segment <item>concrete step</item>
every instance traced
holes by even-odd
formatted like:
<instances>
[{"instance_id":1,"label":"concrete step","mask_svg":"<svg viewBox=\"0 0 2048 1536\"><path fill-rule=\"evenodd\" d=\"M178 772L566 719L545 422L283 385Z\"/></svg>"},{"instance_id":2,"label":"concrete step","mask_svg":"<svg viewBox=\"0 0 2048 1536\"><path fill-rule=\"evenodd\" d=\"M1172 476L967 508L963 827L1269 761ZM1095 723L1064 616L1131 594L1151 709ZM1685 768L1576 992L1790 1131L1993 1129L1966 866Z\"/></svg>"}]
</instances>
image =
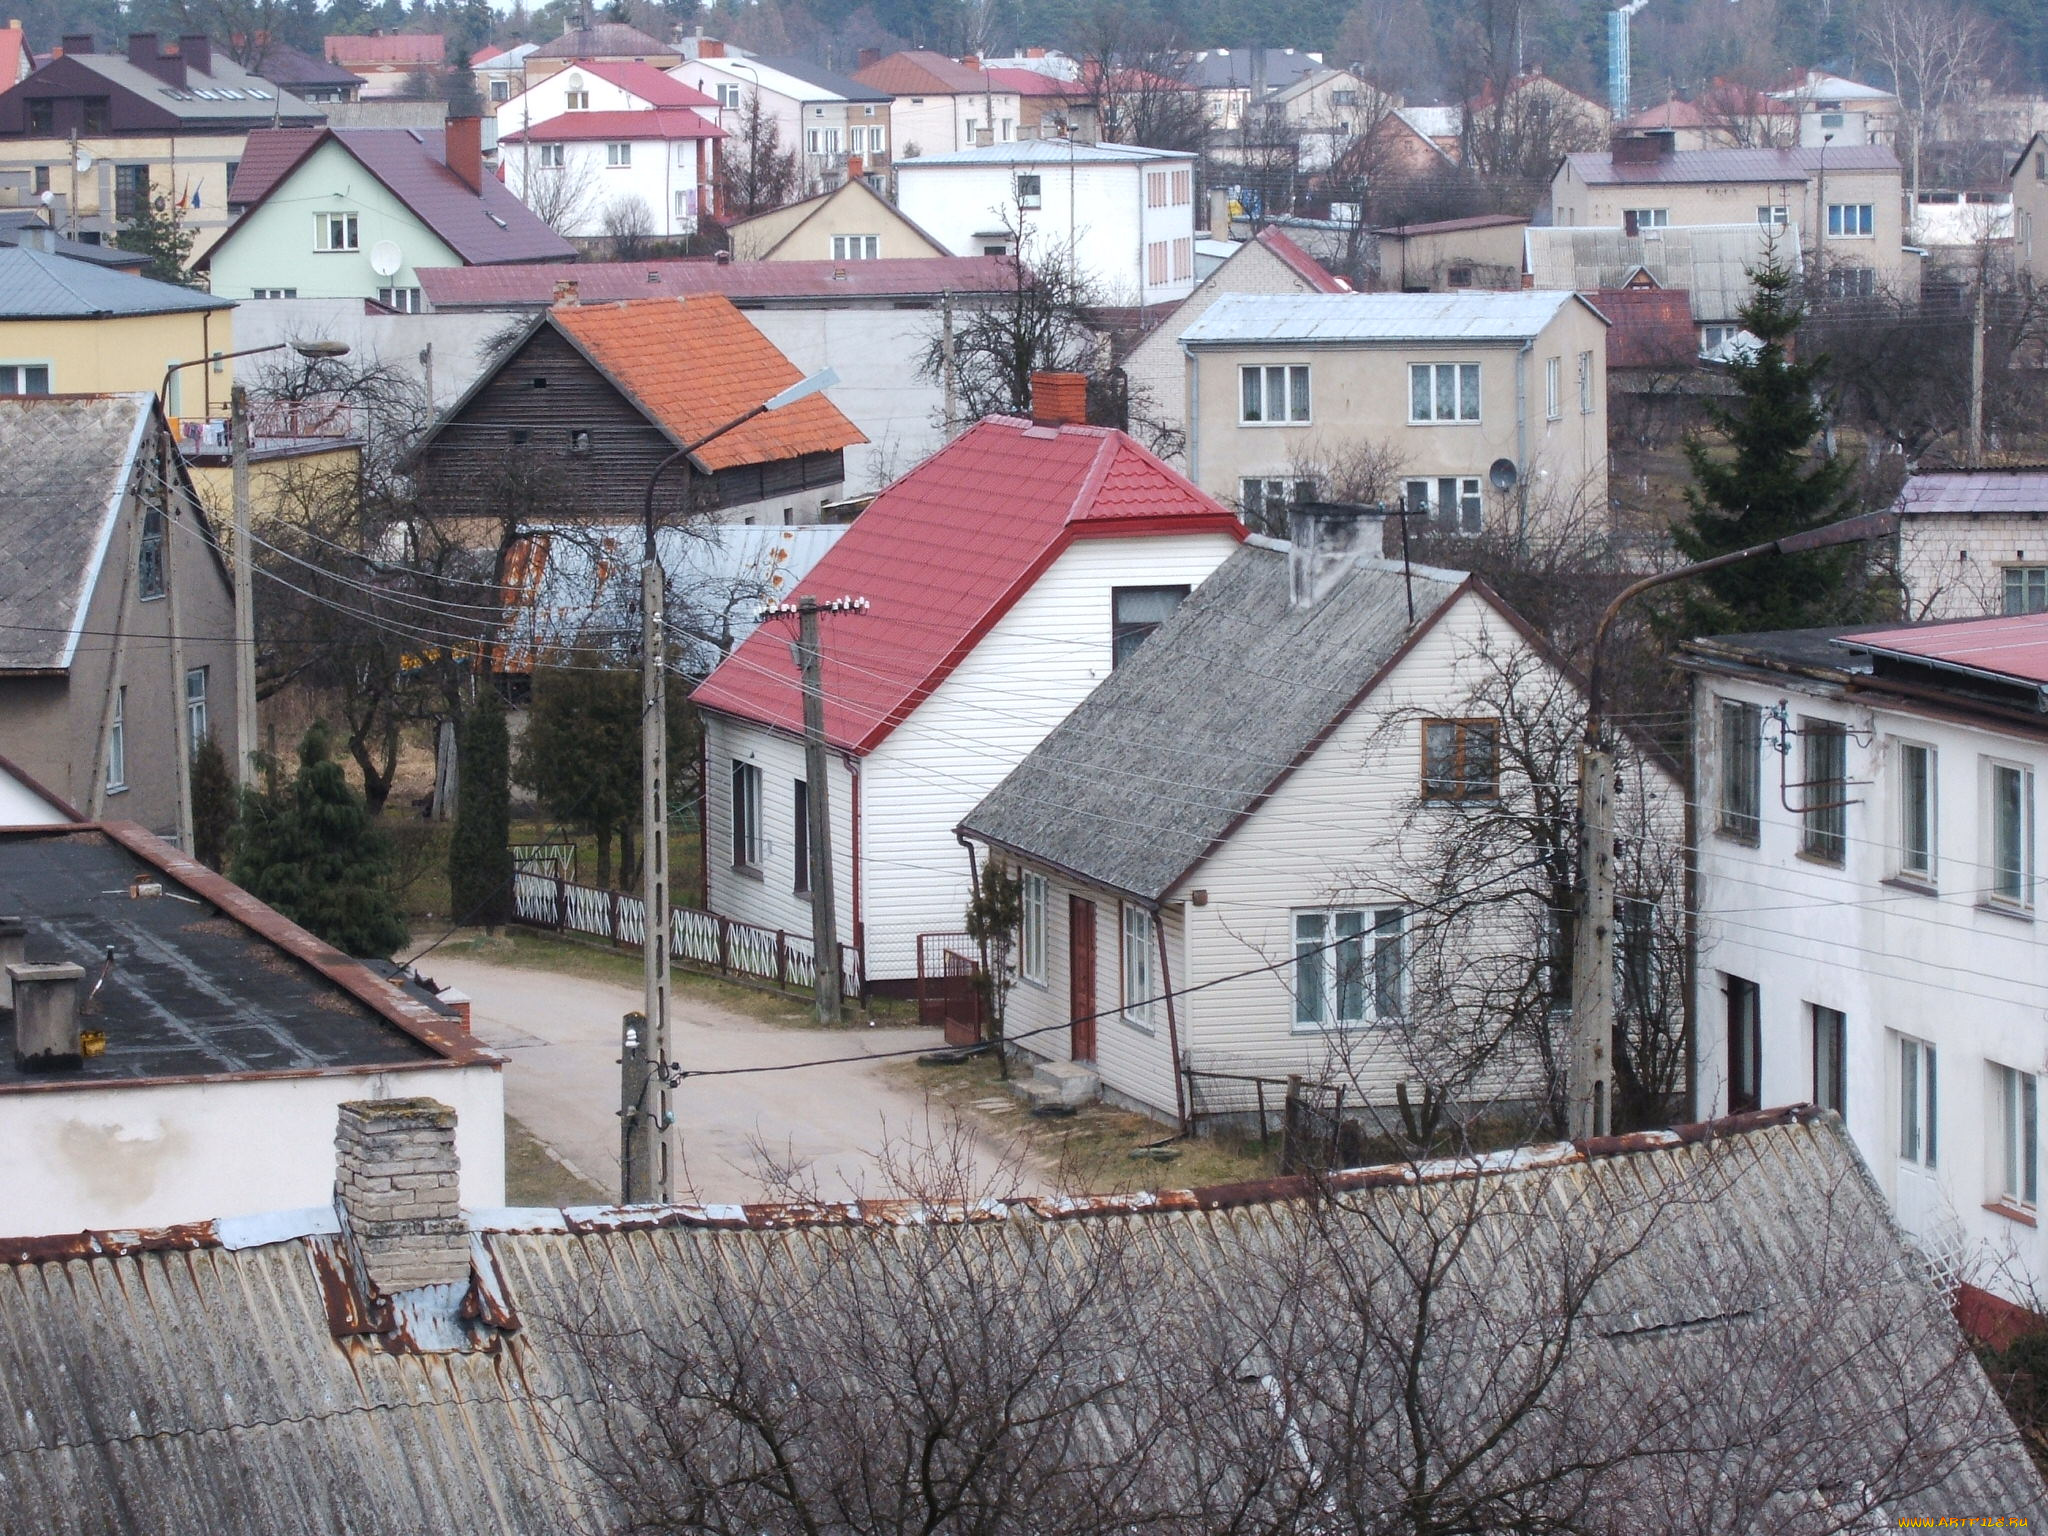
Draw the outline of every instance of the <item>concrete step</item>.
<instances>
[{"instance_id":1,"label":"concrete step","mask_svg":"<svg viewBox=\"0 0 2048 1536\"><path fill-rule=\"evenodd\" d=\"M1091 1064L1071 1061L1040 1061L1034 1067L1033 1080L1051 1090L1057 1102L1072 1105L1086 1104L1098 1098L1100 1086L1098 1073Z\"/></svg>"}]
</instances>

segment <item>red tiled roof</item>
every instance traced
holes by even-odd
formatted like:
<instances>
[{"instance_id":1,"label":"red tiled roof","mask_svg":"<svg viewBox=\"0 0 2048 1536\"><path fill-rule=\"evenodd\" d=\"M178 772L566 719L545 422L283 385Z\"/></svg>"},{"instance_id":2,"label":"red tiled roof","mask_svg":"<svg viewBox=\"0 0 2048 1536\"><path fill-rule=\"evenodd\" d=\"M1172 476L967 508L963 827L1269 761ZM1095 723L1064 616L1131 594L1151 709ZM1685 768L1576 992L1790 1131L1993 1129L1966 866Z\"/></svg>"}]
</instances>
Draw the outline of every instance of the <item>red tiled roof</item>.
<instances>
[{"instance_id":1,"label":"red tiled roof","mask_svg":"<svg viewBox=\"0 0 2048 1536\"><path fill-rule=\"evenodd\" d=\"M551 323L680 446L707 434L804 376L748 319L721 295L701 294L685 299L650 299L612 304L558 307L549 313ZM703 471L835 451L867 440L824 394L815 394L721 436L693 457Z\"/></svg>"},{"instance_id":2,"label":"red tiled roof","mask_svg":"<svg viewBox=\"0 0 2048 1536\"><path fill-rule=\"evenodd\" d=\"M1648 288L1634 289L1601 289L1590 296L1597 309L1610 321L1606 344L1609 369L1690 367L1698 360L1699 334L1692 317L1689 293L1683 289Z\"/></svg>"},{"instance_id":3,"label":"red tiled roof","mask_svg":"<svg viewBox=\"0 0 2048 1536\"><path fill-rule=\"evenodd\" d=\"M2037 684L2048 684L2048 614L2031 614L1918 625L1888 630L1858 631L1844 639L1850 645Z\"/></svg>"},{"instance_id":4,"label":"red tiled roof","mask_svg":"<svg viewBox=\"0 0 2048 1536\"><path fill-rule=\"evenodd\" d=\"M615 85L656 107L681 108L716 108L718 104L715 98L645 62L625 60L579 60L570 65Z\"/></svg>"},{"instance_id":5,"label":"red tiled roof","mask_svg":"<svg viewBox=\"0 0 2048 1536\"><path fill-rule=\"evenodd\" d=\"M15 84L25 74L24 63L32 70L34 66L34 55L27 45L25 35L17 23L0 30L0 89L6 89Z\"/></svg>"},{"instance_id":6,"label":"red tiled roof","mask_svg":"<svg viewBox=\"0 0 2048 1536\"><path fill-rule=\"evenodd\" d=\"M986 89L983 72L965 65L942 54L926 50L911 50L892 54L857 72L853 78L860 83L899 96L974 94Z\"/></svg>"},{"instance_id":7,"label":"red tiled roof","mask_svg":"<svg viewBox=\"0 0 2048 1536\"><path fill-rule=\"evenodd\" d=\"M500 143L543 142L719 139L727 136L726 131L689 109L658 108L635 111L630 110L565 113L525 130L503 135Z\"/></svg>"},{"instance_id":8,"label":"red tiled roof","mask_svg":"<svg viewBox=\"0 0 2048 1536\"><path fill-rule=\"evenodd\" d=\"M1063 98L1071 93L1079 91L1079 87L1030 69L997 67L987 69L984 73L997 90L1015 93L1022 97Z\"/></svg>"},{"instance_id":9,"label":"red tiled roof","mask_svg":"<svg viewBox=\"0 0 2048 1536\"><path fill-rule=\"evenodd\" d=\"M429 130L332 128L320 130L260 129L249 133L244 160L256 159L267 180L260 191L236 197L245 184L239 168L229 199L245 203L248 210L194 266L204 268L250 221L251 216L321 144L330 139L339 144L467 264L516 263L573 258L574 249L493 176L484 175L481 193L473 190L445 164L445 136Z\"/></svg>"},{"instance_id":10,"label":"red tiled roof","mask_svg":"<svg viewBox=\"0 0 2048 1536\"><path fill-rule=\"evenodd\" d=\"M1004 291L1016 285L1015 268L1003 257L932 257L834 263L830 261L763 261L720 263L711 259L679 259L639 262L554 263L420 269L418 275L427 300L436 309L518 307L550 304L557 281L575 281L584 304L714 292L735 299L858 297Z\"/></svg>"},{"instance_id":11,"label":"red tiled roof","mask_svg":"<svg viewBox=\"0 0 2048 1536\"><path fill-rule=\"evenodd\" d=\"M344 66L405 65L421 64L438 65L445 63L446 46L443 34L391 34L382 36L332 35L325 36L323 52L329 62Z\"/></svg>"},{"instance_id":12,"label":"red tiled roof","mask_svg":"<svg viewBox=\"0 0 2048 1536\"><path fill-rule=\"evenodd\" d=\"M1341 293L1350 291L1349 285L1328 272L1324 267L1277 227L1268 225L1255 236L1256 240L1320 293Z\"/></svg>"},{"instance_id":13,"label":"red tiled roof","mask_svg":"<svg viewBox=\"0 0 2048 1536\"><path fill-rule=\"evenodd\" d=\"M1205 530L1245 536L1236 517L1124 433L1107 428L1038 426L1017 417L987 417L883 491L791 595L867 597L869 611L830 630L825 652L826 735L841 750L869 752L929 696L1064 549L1077 539ZM796 732L802 729L798 676L780 626L768 625L753 633L692 695L698 705Z\"/></svg>"}]
</instances>

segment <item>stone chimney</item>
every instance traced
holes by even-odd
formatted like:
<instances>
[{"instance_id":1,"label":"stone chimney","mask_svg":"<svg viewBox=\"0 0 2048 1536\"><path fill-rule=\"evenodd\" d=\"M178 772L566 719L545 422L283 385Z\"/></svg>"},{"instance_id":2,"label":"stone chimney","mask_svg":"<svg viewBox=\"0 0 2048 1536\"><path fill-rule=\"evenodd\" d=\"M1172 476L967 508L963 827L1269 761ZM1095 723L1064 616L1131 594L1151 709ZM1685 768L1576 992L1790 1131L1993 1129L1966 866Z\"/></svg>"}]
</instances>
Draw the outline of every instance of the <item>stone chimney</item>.
<instances>
[{"instance_id":1,"label":"stone chimney","mask_svg":"<svg viewBox=\"0 0 2048 1536\"><path fill-rule=\"evenodd\" d=\"M436 1001L455 1018L459 1021L464 1031L472 1029L472 1000L466 993L451 987L442 990L436 994Z\"/></svg>"},{"instance_id":2,"label":"stone chimney","mask_svg":"<svg viewBox=\"0 0 2048 1536\"><path fill-rule=\"evenodd\" d=\"M1387 509L1379 505L1303 502L1289 508L1290 607L1299 609L1317 606L1344 580L1358 559L1382 556Z\"/></svg>"},{"instance_id":3,"label":"stone chimney","mask_svg":"<svg viewBox=\"0 0 2048 1536\"><path fill-rule=\"evenodd\" d=\"M20 916L0 916L0 1011L11 1011L13 1007L13 990L8 968L25 963L25 922Z\"/></svg>"},{"instance_id":4,"label":"stone chimney","mask_svg":"<svg viewBox=\"0 0 2048 1536\"><path fill-rule=\"evenodd\" d=\"M29 223L21 226L15 231L14 242L18 247L46 253L55 253L57 234L56 230L42 223Z\"/></svg>"},{"instance_id":5,"label":"stone chimney","mask_svg":"<svg viewBox=\"0 0 2048 1536\"><path fill-rule=\"evenodd\" d=\"M179 37L179 51L187 70L211 77L213 64L210 38L204 34L184 34Z\"/></svg>"},{"instance_id":6,"label":"stone chimney","mask_svg":"<svg viewBox=\"0 0 2048 1536\"><path fill-rule=\"evenodd\" d=\"M338 1107L336 1205L348 1240L370 1293L383 1296L424 1287L467 1283L470 1271L470 1236L460 1209L454 1109L423 1097L345 1102Z\"/></svg>"},{"instance_id":7,"label":"stone chimney","mask_svg":"<svg viewBox=\"0 0 2048 1536\"><path fill-rule=\"evenodd\" d=\"M1034 372L1031 377L1031 413L1033 421L1042 425L1085 425L1087 421L1087 377L1079 372Z\"/></svg>"},{"instance_id":8,"label":"stone chimney","mask_svg":"<svg viewBox=\"0 0 2048 1536\"><path fill-rule=\"evenodd\" d=\"M29 1074L77 1070L82 1062L82 1044L79 1020L80 986L84 976L83 967L73 963L37 964L22 962L6 966L14 1007L15 1064L18 1070Z\"/></svg>"},{"instance_id":9,"label":"stone chimney","mask_svg":"<svg viewBox=\"0 0 2048 1536\"><path fill-rule=\"evenodd\" d=\"M447 165L471 191L481 195L483 176L481 118L475 116L451 117L445 123L444 151Z\"/></svg>"},{"instance_id":10,"label":"stone chimney","mask_svg":"<svg viewBox=\"0 0 2048 1536\"><path fill-rule=\"evenodd\" d=\"M578 307L580 303L580 282L576 279L565 278L556 280L553 286L552 303L553 307Z\"/></svg>"}]
</instances>

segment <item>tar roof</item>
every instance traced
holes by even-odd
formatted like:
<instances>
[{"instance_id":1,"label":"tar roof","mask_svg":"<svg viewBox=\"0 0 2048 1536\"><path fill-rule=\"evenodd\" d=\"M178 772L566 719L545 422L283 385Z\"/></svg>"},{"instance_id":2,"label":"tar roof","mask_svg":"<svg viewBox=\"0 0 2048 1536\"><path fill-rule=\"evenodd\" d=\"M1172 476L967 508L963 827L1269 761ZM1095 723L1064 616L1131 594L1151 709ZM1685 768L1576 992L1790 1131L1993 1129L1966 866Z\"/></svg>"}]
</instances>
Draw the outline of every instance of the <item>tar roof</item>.
<instances>
[{"instance_id":1,"label":"tar roof","mask_svg":"<svg viewBox=\"0 0 2048 1536\"><path fill-rule=\"evenodd\" d=\"M267 179L245 184L239 173L229 195L230 201L248 204L247 211L196 264L203 269L253 221L257 209L278 192L321 146L331 141L357 161L467 265L542 261L572 257L575 250L492 175L484 175L480 192L469 187L446 163L444 133L408 128L329 128L267 144L266 135L281 130L262 130L249 134L249 147L258 157Z\"/></svg>"},{"instance_id":2,"label":"tar roof","mask_svg":"<svg viewBox=\"0 0 2048 1536\"><path fill-rule=\"evenodd\" d=\"M0 1249L0 1447L14 1504L55 1536L177 1530L241 1536L303 1531L471 1531L523 1536L626 1527L617 1491L670 1485L605 1475L627 1356L592 1342L687 1360L719 1384L746 1359L772 1365L840 1324L882 1329L873 1347L947 1321L896 1306L935 1298L957 1268L1010 1277L1004 1313L1026 1328L1078 1330L1054 1359L1099 1361L1105 1379L1149 1382L1168 1367L1201 1371L1205 1318L1251 1361L1273 1357L1275 1335L1349 1339L1349 1305L1336 1336L1296 1311L1315 1289L1234 1290L1285 1275L1294 1248L1327 1242L1329 1262L1413 1246L1419 1213L1434 1230L1472 1233L1429 1265L1438 1345L1472 1342L1451 1307L1494 1303L1467 1326L1501 1330L1476 1348L1486 1362L1554 1336L1567 1345L1559 1390L1599 1396L1588 1434L1622 1424L1628 1446L1659 1423L1683 1433L1738 1421L1758 1427L1744 1458L1667 1455L1668 1487L1725 1491L1747 1468L1794 1482L1785 1514L1834 1521L1796 1481L1806 1471L1836 1489L1892 1476L1905 1423L1920 1446L1964 1442L1884 1507L1884 1518L2040 1508L2048 1494L1898 1231L1837 1121L1810 1110L1776 1111L1695 1127L1484 1158L1117 1198L984 1201L967 1210L887 1201L858 1207L635 1208L504 1212L478 1223L479 1310L510 1325L487 1346L435 1355L386 1350L378 1336L335 1338L349 1268L328 1221L222 1220L179 1229L30 1239ZM1327 1444L1329 1404L1399 1402L1383 1353L1286 1350L1288 1381L1250 1381L1291 1406L1275 1420L1220 1411L1201 1445L1213 1471ZM1550 1258L1572 1246L1599 1265L1578 1328L1530 1332L1534 1297L1559 1294ZM1058 1400L1089 1404L1086 1429L1062 1440L1084 1465L1132 1404L1089 1380ZM1017 1378L992 1365L913 1422ZM677 1477L713 1444L697 1421L678 1428ZM1424 1389L1455 1393L1459 1355L1441 1348ZM1248 1337L1246 1297L1279 1310L1271 1332ZM1367 1277L1376 1304L1412 1308L1407 1292ZM1318 1376L1355 1359L1375 1374L1363 1383ZM665 1377L623 1405L629 1415L670 1384Z\"/></svg>"},{"instance_id":3,"label":"tar roof","mask_svg":"<svg viewBox=\"0 0 2048 1536\"><path fill-rule=\"evenodd\" d=\"M869 751L928 697L1059 554L1077 538L1211 531L1243 536L1237 518L1125 434L1105 427L1045 426L1010 417L987 417L882 491L795 591L823 597L865 595L871 606L857 622L835 627L825 649L827 739L846 751ZM800 691L787 646L765 630L756 632L695 691L697 704L793 731L801 728Z\"/></svg>"},{"instance_id":4,"label":"tar roof","mask_svg":"<svg viewBox=\"0 0 2048 1536\"><path fill-rule=\"evenodd\" d=\"M1900 169L1892 149L1881 145L1827 146L1823 148L1677 150L1643 162L1617 160L1608 152L1573 152L1564 158L1587 185L1650 183L1675 184L1733 183L1744 184L1803 182L1823 172L1829 174Z\"/></svg>"},{"instance_id":5,"label":"tar roof","mask_svg":"<svg viewBox=\"0 0 2048 1536\"><path fill-rule=\"evenodd\" d=\"M233 307L233 301L195 289L161 282L100 264L16 245L0 249L0 319L89 319L217 310Z\"/></svg>"},{"instance_id":6,"label":"tar roof","mask_svg":"<svg viewBox=\"0 0 2048 1536\"><path fill-rule=\"evenodd\" d=\"M1479 292L1462 293L1301 295L1226 294L1219 297L1181 338L1186 345L1255 345L1267 342L1332 343L1369 343L1407 341L1522 341L1540 334L1566 307L1586 303L1577 294L1561 291Z\"/></svg>"},{"instance_id":7,"label":"tar roof","mask_svg":"<svg viewBox=\"0 0 2048 1536\"><path fill-rule=\"evenodd\" d=\"M401 992L234 886L132 824L0 833L0 910L24 918L29 963L79 963L93 976L110 948L116 959L94 1004L90 1025L106 1032L107 1052L62 1075L20 1073L10 1050L0 1049L0 1092L143 1080L255 1073L295 1073L494 1060L470 1044L458 1021ZM160 896L130 895L138 879L162 885Z\"/></svg>"},{"instance_id":8,"label":"tar roof","mask_svg":"<svg viewBox=\"0 0 2048 1536\"><path fill-rule=\"evenodd\" d=\"M812 87L816 90L848 101L877 103L892 100L888 92L826 69L794 56L774 56L739 61L742 66L763 66L800 84Z\"/></svg>"},{"instance_id":9,"label":"tar roof","mask_svg":"<svg viewBox=\"0 0 2048 1536\"><path fill-rule=\"evenodd\" d=\"M896 162L898 174L929 167L998 166L1018 164L1143 164L1157 161L1193 159L1193 152L1108 143L1085 144L1065 139L1025 140L921 156Z\"/></svg>"},{"instance_id":10,"label":"tar roof","mask_svg":"<svg viewBox=\"0 0 2048 1536\"><path fill-rule=\"evenodd\" d=\"M1920 471L1907 481L1894 504L1894 510L1911 515L2035 513L2048 514L2048 464L1981 469Z\"/></svg>"},{"instance_id":11,"label":"tar roof","mask_svg":"<svg viewBox=\"0 0 2048 1536\"><path fill-rule=\"evenodd\" d=\"M1237 551L962 821L964 831L1147 902L1162 899L1362 695L1383 668L1410 640L1405 578L1400 562L1362 559L1340 585L1311 607L1291 607L1288 547L1257 539ZM1414 576L1416 611L1428 623L1469 577L1417 566ZM1161 782L1176 786L1171 795L1146 792Z\"/></svg>"},{"instance_id":12,"label":"tar roof","mask_svg":"<svg viewBox=\"0 0 2048 1536\"><path fill-rule=\"evenodd\" d=\"M937 298L948 293L997 293L1016 288L1017 270L1007 257L893 258L859 262L666 260L639 262L535 263L482 267L420 269L418 276L433 309L536 307L552 304L557 282L574 282L584 304L694 294L721 294L737 302L781 300L824 302L895 297Z\"/></svg>"}]
</instances>

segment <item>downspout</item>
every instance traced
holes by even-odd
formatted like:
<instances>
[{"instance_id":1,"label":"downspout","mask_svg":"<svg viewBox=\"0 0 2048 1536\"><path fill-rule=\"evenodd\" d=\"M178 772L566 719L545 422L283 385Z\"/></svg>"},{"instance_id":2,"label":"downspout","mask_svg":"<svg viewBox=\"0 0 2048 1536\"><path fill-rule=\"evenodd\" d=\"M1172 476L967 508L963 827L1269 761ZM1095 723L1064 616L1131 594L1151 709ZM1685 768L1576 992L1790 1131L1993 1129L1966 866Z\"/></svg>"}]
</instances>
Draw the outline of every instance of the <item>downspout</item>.
<instances>
[{"instance_id":1,"label":"downspout","mask_svg":"<svg viewBox=\"0 0 2048 1536\"><path fill-rule=\"evenodd\" d=\"M1169 1041L1170 1064L1173 1077L1178 1133L1183 1136L1188 1135L1188 1117L1171 968L1165 938L1163 909L1155 904L1150 907L1161 970L1161 993L1166 1006Z\"/></svg>"},{"instance_id":2,"label":"downspout","mask_svg":"<svg viewBox=\"0 0 2048 1536\"><path fill-rule=\"evenodd\" d=\"M1188 395L1188 426L1187 441L1188 479L1200 487L1199 446L1199 416L1200 400L1198 359L1184 341L1180 346L1187 361Z\"/></svg>"},{"instance_id":3,"label":"downspout","mask_svg":"<svg viewBox=\"0 0 2048 1536\"><path fill-rule=\"evenodd\" d=\"M1525 551L1527 544L1526 529L1529 480L1527 410L1527 369L1535 338L1531 336L1523 342L1517 353L1515 363L1517 498L1517 547Z\"/></svg>"},{"instance_id":4,"label":"downspout","mask_svg":"<svg viewBox=\"0 0 2048 1536\"><path fill-rule=\"evenodd\" d=\"M119 592L110 665L97 740L95 744L88 802L88 819L98 821L104 817L107 794L107 757L115 709L123 682L128 640L129 595L139 561L142 510L137 503L141 494L132 481L122 495L122 516L131 526ZM90 596L85 609L90 615Z\"/></svg>"},{"instance_id":5,"label":"downspout","mask_svg":"<svg viewBox=\"0 0 2048 1536\"><path fill-rule=\"evenodd\" d=\"M1687 753L1683 835L1683 888L1685 907L1683 1036L1685 1084L1684 1091L1689 1123L1700 1120L1698 1069L1698 961L1700 876L1697 801L1699 787L1698 752ZM1688 734L1696 743L1698 735L1698 715L1701 675L1692 671L1688 675Z\"/></svg>"},{"instance_id":6,"label":"downspout","mask_svg":"<svg viewBox=\"0 0 2048 1536\"><path fill-rule=\"evenodd\" d=\"M860 758L848 756L843 758L850 781L850 889L852 930L854 943L863 950L862 978L864 1003L868 980L862 886L862 824Z\"/></svg>"}]
</instances>

